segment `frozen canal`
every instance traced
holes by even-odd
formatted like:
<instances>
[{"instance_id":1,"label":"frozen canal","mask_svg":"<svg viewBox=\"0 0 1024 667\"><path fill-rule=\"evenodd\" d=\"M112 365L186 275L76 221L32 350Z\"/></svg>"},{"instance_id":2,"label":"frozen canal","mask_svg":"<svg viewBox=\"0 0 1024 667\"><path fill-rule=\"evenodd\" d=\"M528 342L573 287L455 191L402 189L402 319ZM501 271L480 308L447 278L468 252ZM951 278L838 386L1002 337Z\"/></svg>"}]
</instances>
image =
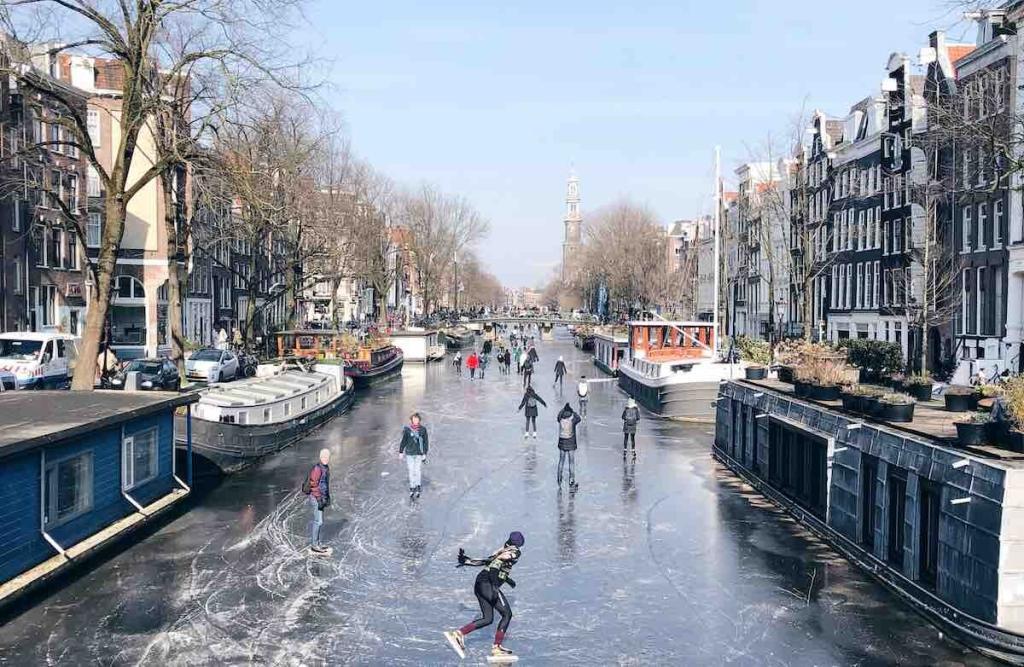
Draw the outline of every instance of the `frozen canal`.
<instances>
[{"instance_id":1,"label":"frozen canal","mask_svg":"<svg viewBox=\"0 0 1024 667\"><path fill-rule=\"evenodd\" d=\"M597 375L590 359L563 340L539 345L540 371L535 383L549 407L541 410L539 439L523 441L519 378L491 371L485 380L458 379L449 365L408 366L401 378L360 396L352 412L272 460L229 479L205 494L191 511L38 601L0 630L0 664L50 664L311 664L424 665L457 663L441 632L470 622L479 612L471 590L477 568L454 568L458 547L475 556L492 552L513 529L526 534L523 557L512 573L519 586L507 592L515 613L505 644L521 656L520 664L661 665L721 664L834 665L875 664L985 664L984 660L939 637L938 631L758 498L710 459L711 427L643 420L637 438L640 455L635 465L622 463L620 415L626 398L610 380L593 385L590 419L581 426L577 494L559 493L555 482L557 398L551 388L553 363L562 353L572 372ZM330 447L334 507L327 514L323 533L334 554L330 559L309 559L303 549L308 512L298 488L320 447ZM421 411L432 443L421 500L410 503L397 447L401 427L411 410ZM493 637L493 626L468 636L467 664L483 664Z\"/></svg>"}]
</instances>

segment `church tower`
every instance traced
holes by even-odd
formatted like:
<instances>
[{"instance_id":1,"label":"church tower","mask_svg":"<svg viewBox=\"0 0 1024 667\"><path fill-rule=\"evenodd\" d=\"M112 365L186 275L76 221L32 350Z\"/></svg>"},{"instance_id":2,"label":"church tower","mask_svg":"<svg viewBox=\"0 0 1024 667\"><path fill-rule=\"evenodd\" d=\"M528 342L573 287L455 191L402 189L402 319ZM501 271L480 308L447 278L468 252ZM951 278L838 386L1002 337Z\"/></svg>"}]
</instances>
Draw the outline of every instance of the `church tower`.
<instances>
[{"instance_id":1,"label":"church tower","mask_svg":"<svg viewBox=\"0 0 1024 667\"><path fill-rule=\"evenodd\" d=\"M563 259L562 264L561 277L563 284L571 280L574 265L578 260L578 254L581 249L582 241L582 217L580 207L579 180L572 170L568 180L566 201L567 209L564 225Z\"/></svg>"}]
</instances>

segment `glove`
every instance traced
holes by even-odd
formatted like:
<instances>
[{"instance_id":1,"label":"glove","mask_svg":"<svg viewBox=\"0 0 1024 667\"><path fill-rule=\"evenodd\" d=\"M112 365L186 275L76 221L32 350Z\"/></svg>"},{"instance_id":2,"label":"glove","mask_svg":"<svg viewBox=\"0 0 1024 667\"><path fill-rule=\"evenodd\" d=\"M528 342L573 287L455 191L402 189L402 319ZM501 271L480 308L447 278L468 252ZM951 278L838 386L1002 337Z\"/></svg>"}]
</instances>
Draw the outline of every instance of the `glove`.
<instances>
[{"instance_id":1,"label":"glove","mask_svg":"<svg viewBox=\"0 0 1024 667\"><path fill-rule=\"evenodd\" d=\"M465 565L468 558L465 553L463 548L460 548L458 552L458 558L457 556L458 563L457 567L461 567Z\"/></svg>"}]
</instances>

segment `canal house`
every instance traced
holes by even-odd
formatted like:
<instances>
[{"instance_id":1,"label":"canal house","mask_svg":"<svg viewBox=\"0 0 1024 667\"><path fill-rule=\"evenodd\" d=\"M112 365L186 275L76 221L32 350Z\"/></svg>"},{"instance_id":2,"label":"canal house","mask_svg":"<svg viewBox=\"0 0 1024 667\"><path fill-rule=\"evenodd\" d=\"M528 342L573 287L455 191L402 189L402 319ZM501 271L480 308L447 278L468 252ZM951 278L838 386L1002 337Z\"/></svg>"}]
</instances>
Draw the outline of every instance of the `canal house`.
<instances>
[{"instance_id":1,"label":"canal house","mask_svg":"<svg viewBox=\"0 0 1024 667\"><path fill-rule=\"evenodd\" d=\"M150 521L185 498L190 490L190 464L179 474L174 454L174 414L179 408L187 413L197 394L106 392L0 392L0 605L7 602Z\"/></svg>"},{"instance_id":2,"label":"canal house","mask_svg":"<svg viewBox=\"0 0 1024 667\"><path fill-rule=\"evenodd\" d=\"M953 419L940 409L920 403L913 424L894 424L845 412L838 402L796 398L790 384L774 381L723 381L717 400L713 456L937 624L980 651L1019 662L1024 653L1024 456L994 448L962 448L948 432Z\"/></svg>"}]
</instances>

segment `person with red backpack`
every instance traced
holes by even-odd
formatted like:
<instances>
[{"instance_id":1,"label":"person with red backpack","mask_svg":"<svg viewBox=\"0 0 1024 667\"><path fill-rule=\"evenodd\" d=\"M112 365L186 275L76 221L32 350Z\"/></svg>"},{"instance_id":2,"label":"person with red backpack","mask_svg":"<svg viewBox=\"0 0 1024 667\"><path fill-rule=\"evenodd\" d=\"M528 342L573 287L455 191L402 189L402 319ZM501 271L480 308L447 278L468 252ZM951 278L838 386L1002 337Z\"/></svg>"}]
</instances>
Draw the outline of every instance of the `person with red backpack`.
<instances>
[{"instance_id":1,"label":"person with red backpack","mask_svg":"<svg viewBox=\"0 0 1024 667\"><path fill-rule=\"evenodd\" d=\"M329 549L321 543L320 538L324 511L330 504L329 470L330 450L325 448L320 451L319 460L312 468L308 474L302 489L308 496L307 503L312 509L312 516L309 525L309 547L311 551L317 554L329 553Z\"/></svg>"}]
</instances>

